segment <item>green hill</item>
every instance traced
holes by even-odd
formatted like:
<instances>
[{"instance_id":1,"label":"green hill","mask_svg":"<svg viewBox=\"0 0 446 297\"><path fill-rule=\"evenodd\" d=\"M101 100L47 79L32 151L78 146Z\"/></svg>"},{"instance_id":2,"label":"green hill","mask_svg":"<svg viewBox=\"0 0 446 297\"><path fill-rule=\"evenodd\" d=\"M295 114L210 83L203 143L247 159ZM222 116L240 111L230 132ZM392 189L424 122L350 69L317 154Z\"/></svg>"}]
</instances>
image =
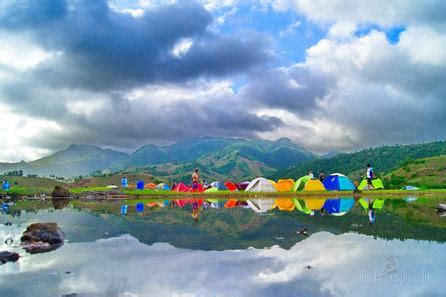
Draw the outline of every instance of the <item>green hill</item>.
<instances>
[{"instance_id":1,"label":"green hill","mask_svg":"<svg viewBox=\"0 0 446 297\"><path fill-rule=\"evenodd\" d=\"M400 188L406 185L411 185L422 188L446 188L446 155L445 155L435 157L419 159L407 162L406 162L399 168L386 175L384 179L385 184L390 188Z\"/></svg>"},{"instance_id":2,"label":"green hill","mask_svg":"<svg viewBox=\"0 0 446 297\"><path fill-rule=\"evenodd\" d=\"M385 146L366 149L352 153L346 154L347 153L339 154L331 158L321 158L307 162L287 170L282 170L272 175L273 178L298 178L306 174L311 170L316 173L322 170L325 174L339 172L345 174L354 179L364 175L366 163L371 163L377 175L382 176L399 167L405 162L417 159L442 155L446 155L446 141L438 141L436 142L408 145L401 145Z\"/></svg>"},{"instance_id":3,"label":"green hill","mask_svg":"<svg viewBox=\"0 0 446 297\"><path fill-rule=\"evenodd\" d=\"M189 182L191 173L196 168L200 168L202 177L209 181L220 180L232 180L239 181L252 179L257 176L270 175L280 169L287 168L315 158L313 154L302 149L288 139L283 138L276 141L258 140L231 139L206 137L201 139L183 141L167 147L158 147L151 145L143 147L130 156L120 164L115 164L113 168L133 172L145 172L166 180ZM158 158L151 156L155 151L162 155Z\"/></svg>"},{"instance_id":4,"label":"green hill","mask_svg":"<svg viewBox=\"0 0 446 297\"><path fill-rule=\"evenodd\" d=\"M183 140L168 146L159 146L151 144L144 146L130 154L110 150L88 145L72 145L66 149L49 156L31 162L7 163L0 163L0 173L16 170L22 170L25 175L33 174L51 176L75 177L81 175L103 175L103 173L120 173L124 172L145 173L165 179L176 180L189 180L190 172L196 167L200 167L208 179L233 179L238 180L273 173L280 169L285 169L315 158L315 155L302 149L288 139L284 138L275 141L229 138L203 137L205 138Z\"/></svg>"}]
</instances>

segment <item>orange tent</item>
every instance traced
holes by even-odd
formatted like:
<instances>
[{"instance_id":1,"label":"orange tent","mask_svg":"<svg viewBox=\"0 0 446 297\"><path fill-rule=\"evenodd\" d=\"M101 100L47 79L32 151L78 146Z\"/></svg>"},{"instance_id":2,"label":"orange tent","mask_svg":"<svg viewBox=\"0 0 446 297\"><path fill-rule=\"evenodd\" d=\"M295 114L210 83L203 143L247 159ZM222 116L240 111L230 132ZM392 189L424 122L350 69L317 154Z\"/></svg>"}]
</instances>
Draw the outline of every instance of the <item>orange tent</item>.
<instances>
[{"instance_id":1,"label":"orange tent","mask_svg":"<svg viewBox=\"0 0 446 297\"><path fill-rule=\"evenodd\" d=\"M152 183L149 183L145 185L145 188L150 189L156 189L156 184Z\"/></svg>"},{"instance_id":2,"label":"orange tent","mask_svg":"<svg viewBox=\"0 0 446 297\"><path fill-rule=\"evenodd\" d=\"M294 180L290 179L279 179L277 183L276 184L276 188L278 192L290 192L292 189L294 185Z\"/></svg>"},{"instance_id":3,"label":"orange tent","mask_svg":"<svg viewBox=\"0 0 446 297\"><path fill-rule=\"evenodd\" d=\"M236 207L238 200L236 199L229 199L224 205L225 208L232 208Z\"/></svg>"}]
</instances>

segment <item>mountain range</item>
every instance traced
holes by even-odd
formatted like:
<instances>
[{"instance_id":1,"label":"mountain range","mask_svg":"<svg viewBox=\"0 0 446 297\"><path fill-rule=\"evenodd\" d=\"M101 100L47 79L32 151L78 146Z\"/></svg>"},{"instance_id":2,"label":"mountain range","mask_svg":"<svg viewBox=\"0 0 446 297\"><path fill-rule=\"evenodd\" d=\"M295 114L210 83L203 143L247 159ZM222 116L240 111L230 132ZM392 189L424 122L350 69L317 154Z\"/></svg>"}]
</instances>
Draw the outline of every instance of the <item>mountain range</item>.
<instances>
[{"instance_id":1,"label":"mountain range","mask_svg":"<svg viewBox=\"0 0 446 297\"><path fill-rule=\"evenodd\" d=\"M152 144L143 146L134 152L129 154L109 149L105 149L95 146L74 144L63 150L46 157L31 162L5 163L0 163L0 173L16 170L23 170L24 175L52 175L66 177L70 177L117 172L144 172L167 179L178 180L184 180L189 179L190 173L194 168L200 168L204 177L211 179L225 178L238 179L247 179L262 175L272 174L276 171L286 169L316 158L316 155L299 147L288 139L282 138L275 141L261 140L250 140L234 138L203 137L205 138L183 140L168 146L160 146Z\"/></svg>"}]
</instances>

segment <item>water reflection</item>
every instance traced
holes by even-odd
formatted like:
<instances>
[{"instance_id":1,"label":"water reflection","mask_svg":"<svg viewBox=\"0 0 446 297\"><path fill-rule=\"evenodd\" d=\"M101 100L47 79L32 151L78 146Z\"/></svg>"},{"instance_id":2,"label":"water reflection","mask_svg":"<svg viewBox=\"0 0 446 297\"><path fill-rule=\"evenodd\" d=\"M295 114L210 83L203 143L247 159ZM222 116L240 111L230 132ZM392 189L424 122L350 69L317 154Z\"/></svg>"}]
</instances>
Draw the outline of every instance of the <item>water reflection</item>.
<instances>
[{"instance_id":1,"label":"water reflection","mask_svg":"<svg viewBox=\"0 0 446 297\"><path fill-rule=\"evenodd\" d=\"M23 255L17 263L10 263L0 266L0 296L59 296L67 294L110 296L180 295L287 296L312 296L329 295L356 296L360 291L362 296L381 295L432 295L445 289L443 264L445 259L446 219L437 215L436 208L443 199L423 198L408 202L403 199L349 197L325 199L272 198L268 199L233 199L225 200L190 197L183 199L160 199L105 201L98 202L66 201L21 201L6 204L0 215L0 222L12 222L0 225L0 249L20 252L20 246L8 246L3 242L7 237L18 243L23 231L30 222L57 222L64 232L68 241L62 248L48 254L34 255Z\"/></svg>"}]
</instances>

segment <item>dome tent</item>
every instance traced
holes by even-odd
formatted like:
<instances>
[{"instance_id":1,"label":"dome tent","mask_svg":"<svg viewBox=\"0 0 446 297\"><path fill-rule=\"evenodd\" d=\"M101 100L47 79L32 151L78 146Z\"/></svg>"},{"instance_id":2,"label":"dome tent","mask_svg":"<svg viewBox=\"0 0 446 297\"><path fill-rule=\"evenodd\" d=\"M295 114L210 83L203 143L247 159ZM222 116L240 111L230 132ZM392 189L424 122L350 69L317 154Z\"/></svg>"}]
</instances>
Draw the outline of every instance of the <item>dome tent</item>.
<instances>
[{"instance_id":1,"label":"dome tent","mask_svg":"<svg viewBox=\"0 0 446 297\"><path fill-rule=\"evenodd\" d=\"M372 186L373 186L375 190L382 189L384 189L384 187L383 183L381 179L377 177L376 177L372 179ZM368 190L367 183L367 178L364 177L364 178L361 182L358 187L359 190Z\"/></svg>"},{"instance_id":2,"label":"dome tent","mask_svg":"<svg viewBox=\"0 0 446 297\"><path fill-rule=\"evenodd\" d=\"M268 180L264 178L256 178L250 182L245 191L254 192L276 192L276 189L274 185Z\"/></svg>"},{"instance_id":3,"label":"dome tent","mask_svg":"<svg viewBox=\"0 0 446 297\"><path fill-rule=\"evenodd\" d=\"M294 180L290 179L279 179L277 183L276 182L276 187L278 192L287 192L291 191L294 185Z\"/></svg>"},{"instance_id":4,"label":"dome tent","mask_svg":"<svg viewBox=\"0 0 446 297\"><path fill-rule=\"evenodd\" d=\"M325 188L329 191L333 190L342 191L352 191L356 188L355 187L348 177L342 174L338 173L334 173L329 175L323 180L323 184Z\"/></svg>"},{"instance_id":5,"label":"dome tent","mask_svg":"<svg viewBox=\"0 0 446 297\"><path fill-rule=\"evenodd\" d=\"M309 179L305 184L303 191L326 191L325 187L319 179Z\"/></svg>"},{"instance_id":6,"label":"dome tent","mask_svg":"<svg viewBox=\"0 0 446 297\"><path fill-rule=\"evenodd\" d=\"M295 181L294 186L293 185L292 191L295 192L299 190L303 190L304 187L307 181L308 181L312 178L308 175L302 177Z\"/></svg>"}]
</instances>

